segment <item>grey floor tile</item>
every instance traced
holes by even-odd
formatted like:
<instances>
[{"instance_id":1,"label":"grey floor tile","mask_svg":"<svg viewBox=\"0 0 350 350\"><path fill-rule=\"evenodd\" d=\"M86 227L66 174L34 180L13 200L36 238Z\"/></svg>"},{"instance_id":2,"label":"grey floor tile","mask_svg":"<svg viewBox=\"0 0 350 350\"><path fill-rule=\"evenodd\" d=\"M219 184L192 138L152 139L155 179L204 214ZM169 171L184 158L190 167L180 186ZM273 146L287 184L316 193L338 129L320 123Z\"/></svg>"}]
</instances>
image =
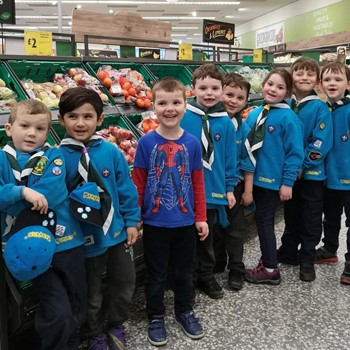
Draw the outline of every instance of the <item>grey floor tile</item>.
<instances>
[{"instance_id":1,"label":"grey floor tile","mask_svg":"<svg viewBox=\"0 0 350 350\"><path fill-rule=\"evenodd\" d=\"M227 272L216 275L225 290L225 297L220 300L213 300L201 293L197 293L197 302L194 310L206 331L206 336L200 340L195 341L187 338L173 319L173 295L171 291L166 292L165 300L167 311L166 325L168 334L168 344L160 348L166 350L303 350L343 350L350 349L350 286L340 285L339 280L344 265L345 241L346 240L344 222L340 239L339 262L335 264L316 265L317 279L311 283L299 281L299 267L281 265L282 283L278 286L262 286L245 283L244 288L238 292L227 290ZM145 314L144 291L141 287L136 290L130 319L127 324L128 338L128 349L137 350L156 349L147 342L147 323ZM256 267L260 254L259 243L255 231L255 225L249 225L248 239L245 245L245 262L247 267ZM281 212L279 212L276 228L277 236L279 240L284 227Z\"/></svg>"}]
</instances>

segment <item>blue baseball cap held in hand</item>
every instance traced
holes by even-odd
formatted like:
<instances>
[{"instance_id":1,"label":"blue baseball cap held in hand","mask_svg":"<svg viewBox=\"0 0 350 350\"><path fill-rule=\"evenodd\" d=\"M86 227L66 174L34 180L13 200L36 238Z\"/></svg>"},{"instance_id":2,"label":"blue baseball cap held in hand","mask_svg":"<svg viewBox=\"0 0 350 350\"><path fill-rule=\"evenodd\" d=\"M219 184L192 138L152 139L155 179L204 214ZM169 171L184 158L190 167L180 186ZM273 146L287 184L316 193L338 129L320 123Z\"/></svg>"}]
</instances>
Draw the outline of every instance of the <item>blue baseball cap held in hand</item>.
<instances>
[{"instance_id":1,"label":"blue baseball cap held in hand","mask_svg":"<svg viewBox=\"0 0 350 350\"><path fill-rule=\"evenodd\" d=\"M101 208L100 197L97 185L95 182L82 182L71 192L69 197L70 201L70 205L72 212L76 219L83 222L103 227L103 221L102 214L100 210Z\"/></svg>"},{"instance_id":2,"label":"blue baseball cap held in hand","mask_svg":"<svg viewBox=\"0 0 350 350\"><path fill-rule=\"evenodd\" d=\"M16 218L15 223L9 234L11 235L5 246L3 255L7 267L11 274L19 281L27 281L35 278L49 269L51 264L56 245L54 236L56 229L56 215L54 211L49 209L47 214L40 214L40 212L28 208L21 211Z\"/></svg>"}]
</instances>

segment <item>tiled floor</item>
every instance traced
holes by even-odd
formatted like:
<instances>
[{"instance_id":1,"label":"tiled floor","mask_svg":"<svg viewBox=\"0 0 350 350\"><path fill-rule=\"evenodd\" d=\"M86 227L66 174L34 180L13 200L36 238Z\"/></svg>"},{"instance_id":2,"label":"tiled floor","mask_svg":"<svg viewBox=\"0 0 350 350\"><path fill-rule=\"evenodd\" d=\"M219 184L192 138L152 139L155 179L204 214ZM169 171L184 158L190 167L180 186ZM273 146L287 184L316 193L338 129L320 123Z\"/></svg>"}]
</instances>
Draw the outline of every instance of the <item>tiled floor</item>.
<instances>
[{"instance_id":1,"label":"tiled floor","mask_svg":"<svg viewBox=\"0 0 350 350\"><path fill-rule=\"evenodd\" d=\"M173 319L173 296L169 290L166 294L166 304L168 312L166 320L166 326L168 334L168 344L160 348L166 350L302 350L342 350L350 349L350 286L340 285L339 280L344 264L345 227L344 222L340 239L341 247L339 254L339 262L335 264L321 265L316 266L317 280L311 283L299 281L299 268L285 265L281 265L282 282L279 286L259 286L246 283L240 292L229 291L226 284L227 272L217 275L218 281L224 286L225 292L224 298L220 300L213 300L198 291L195 313L199 317L207 335L200 340L195 341L187 338ZM148 343L146 335L147 323L145 315L143 288L136 289L132 310L131 318L127 324L128 338L128 350L147 350L156 348ZM247 267L255 267L260 256L258 240L254 224L249 226L249 233L250 238L245 245L245 262ZM277 225L277 234L279 239L283 229L283 223L279 212L279 219Z\"/></svg>"}]
</instances>

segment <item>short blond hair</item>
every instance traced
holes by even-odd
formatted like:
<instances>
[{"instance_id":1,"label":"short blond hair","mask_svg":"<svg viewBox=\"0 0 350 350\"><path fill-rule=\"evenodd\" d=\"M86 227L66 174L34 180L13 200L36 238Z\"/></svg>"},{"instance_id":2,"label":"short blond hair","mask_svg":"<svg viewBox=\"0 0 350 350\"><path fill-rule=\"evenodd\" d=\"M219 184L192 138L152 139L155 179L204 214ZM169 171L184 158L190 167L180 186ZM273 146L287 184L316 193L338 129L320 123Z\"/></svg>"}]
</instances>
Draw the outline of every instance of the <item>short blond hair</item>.
<instances>
[{"instance_id":1,"label":"short blond hair","mask_svg":"<svg viewBox=\"0 0 350 350\"><path fill-rule=\"evenodd\" d=\"M51 112L45 104L40 101L32 99L27 99L29 100L24 100L16 103L12 109L10 113L8 123L12 125L15 121L17 117L18 114L24 111L30 115L45 114L48 116L49 126L50 129L51 125Z\"/></svg>"}]
</instances>

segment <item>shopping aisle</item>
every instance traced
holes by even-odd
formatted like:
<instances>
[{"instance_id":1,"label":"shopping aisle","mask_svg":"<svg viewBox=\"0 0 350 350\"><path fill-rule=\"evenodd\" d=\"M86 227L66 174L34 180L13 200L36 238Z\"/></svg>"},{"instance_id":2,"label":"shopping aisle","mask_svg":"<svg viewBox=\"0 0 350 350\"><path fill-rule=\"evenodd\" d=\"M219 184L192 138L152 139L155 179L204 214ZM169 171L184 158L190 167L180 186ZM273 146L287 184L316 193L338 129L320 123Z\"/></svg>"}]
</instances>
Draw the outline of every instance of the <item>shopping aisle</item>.
<instances>
[{"instance_id":1,"label":"shopping aisle","mask_svg":"<svg viewBox=\"0 0 350 350\"><path fill-rule=\"evenodd\" d=\"M166 326L168 334L168 344L160 348L166 350L307 350L344 350L350 348L350 286L340 285L339 280L344 264L345 227L343 227L341 237L341 248L339 252L339 262L335 264L321 265L316 266L317 279L311 283L299 281L299 267L281 265L282 283L278 286L253 285L246 283L241 291L234 292L227 289L227 272L216 275L219 282L224 286L225 294L223 299L215 301L198 291L195 311L206 331L206 335L203 339L196 341L187 338L173 319L173 299L171 291L166 292L166 304L168 312L166 320ZM138 288L135 294L131 317L127 327L128 335L128 350L147 350L156 348L149 344L146 337L147 321L145 315L143 288ZM257 235L252 236L245 245L245 262L247 267L255 267L259 257L259 247ZM280 212L277 227L278 238L284 230ZM249 236L255 231L254 224L249 226Z\"/></svg>"}]
</instances>

